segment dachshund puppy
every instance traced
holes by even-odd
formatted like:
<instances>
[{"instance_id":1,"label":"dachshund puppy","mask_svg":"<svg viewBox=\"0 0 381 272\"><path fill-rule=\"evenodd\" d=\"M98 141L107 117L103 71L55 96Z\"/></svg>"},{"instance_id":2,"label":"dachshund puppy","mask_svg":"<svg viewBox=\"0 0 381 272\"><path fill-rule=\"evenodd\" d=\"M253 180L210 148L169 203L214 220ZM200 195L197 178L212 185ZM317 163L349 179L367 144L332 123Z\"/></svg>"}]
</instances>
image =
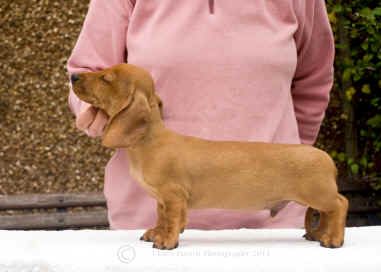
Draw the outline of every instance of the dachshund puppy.
<instances>
[{"instance_id":1,"label":"dachshund puppy","mask_svg":"<svg viewBox=\"0 0 381 272\"><path fill-rule=\"evenodd\" d=\"M82 100L104 110L110 116L101 142L105 147L122 148L128 153L130 172L132 176L157 202L158 221L155 227L146 231L140 240L154 242L153 247L161 249L172 249L178 247L179 233L184 232L187 222L187 210L214 208L220 209L253 210L270 209L272 217L291 200L308 207L305 223L306 229L305 239L319 241L322 247L338 248L343 245L348 203L347 199L339 193L336 182L337 170L334 163L328 154L323 151L307 145L297 144L278 144L258 142L213 141L181 135L166 128L162 120L162 102L155 92L154 82L150 74L142 68L129 64L120 64L102 71L73 74L71 78L74 92ZM310 223L313 208L320 212L320 226L316 229L311 229Z\"/></svg>"}]
</instances>

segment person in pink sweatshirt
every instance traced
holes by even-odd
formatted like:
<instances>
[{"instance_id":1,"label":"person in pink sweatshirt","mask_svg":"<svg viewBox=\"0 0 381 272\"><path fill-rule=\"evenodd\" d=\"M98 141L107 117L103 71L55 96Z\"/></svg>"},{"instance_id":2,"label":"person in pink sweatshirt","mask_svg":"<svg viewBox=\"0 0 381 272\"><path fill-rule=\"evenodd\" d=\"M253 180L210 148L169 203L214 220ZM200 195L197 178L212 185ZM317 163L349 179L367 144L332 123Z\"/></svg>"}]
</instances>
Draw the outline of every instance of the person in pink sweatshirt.
<instances>
[{"instance_id":1,"label":"person in pink sweatshirt","mask_svg":"<svg viewBox=\"0 0 381 272\"><path fill-rule=\"evenodd\" d=\"M256 141L312 145L315 141L329 101L329 95L333 82L334 42L324 0L215 0L198 0L186 1L164 0L92 0L79 37L67 64L69 78L74 73L101 70L120 63L126 62L142 67L152 74L158 95L162 98L164 107L164 122L167 127L179 133L212 140ZM156 222L156 202L130 177L127 154L118 148L106 166L104 192L108 208L108 217L111 229L142 229L153 227ZM272 219L269 210L253 211L237 211L213 209L205 210L190 210L187 228L208 229L260 228L302 228L307 207L291 202ZM102 135L107 119L106 113L78 99L70 84L69 105L76 118L77 127L93 137Z\"/></svg>"}]
</instances>

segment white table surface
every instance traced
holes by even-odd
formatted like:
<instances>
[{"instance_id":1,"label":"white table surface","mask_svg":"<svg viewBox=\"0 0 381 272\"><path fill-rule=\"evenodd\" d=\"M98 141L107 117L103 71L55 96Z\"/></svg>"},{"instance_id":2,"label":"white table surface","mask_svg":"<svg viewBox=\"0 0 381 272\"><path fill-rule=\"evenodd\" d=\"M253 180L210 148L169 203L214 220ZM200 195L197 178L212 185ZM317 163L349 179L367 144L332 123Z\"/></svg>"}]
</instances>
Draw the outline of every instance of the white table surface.
<instances>
[{"instance_id":1,"label":"white table surface","mask_svg":"<svg viewBox=\"0 0 381 272\"><path fill-rule=\"evenodd\" d=\"M211 231L193 230L187 230L181 235L179 248L172 250L160 250L152 248L152 243L140 241L139 238L145 230L112 231L102 230L29 231L0 231L0 271L15 272L30 272L113 271L262 271L276 271L289 272L308 271L360 272L381 271L381 226L371 227L346 228L346 236L344 246L338 249L332 249L320 247L319 243L305 240L302 236L306 232L302 229L248 229Z\"/></svg>"}]
</instances>

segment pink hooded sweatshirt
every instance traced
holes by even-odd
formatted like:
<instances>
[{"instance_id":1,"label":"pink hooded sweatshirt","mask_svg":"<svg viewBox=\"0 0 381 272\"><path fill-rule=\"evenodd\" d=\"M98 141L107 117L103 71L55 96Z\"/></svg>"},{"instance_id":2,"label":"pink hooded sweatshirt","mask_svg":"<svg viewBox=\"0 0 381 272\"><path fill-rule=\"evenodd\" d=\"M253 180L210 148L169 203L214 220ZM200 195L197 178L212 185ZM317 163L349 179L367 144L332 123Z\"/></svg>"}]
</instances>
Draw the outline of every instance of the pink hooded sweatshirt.
<instances>
[{"instance_id":1,"label":"pink hooded sweatshirt","mask_svg":"<svg viewBox=\"0 0 381 272\"><path fill-rule=\"evenodd\" d=\"M124 62L141 66L152 74L158 95L162 98L164 107L164 122L168 128L183 134L213 140L258 141L299 144L314 144L328 103L333 79L334 42L324 0L134 0L92 0L80 35L67 65L69 76L73 73L99 70ZM156 222L156 202L129 176L128 155L118 148L106 167L104 191L108 208L108 217L111 229L139 229L153 227ZM256 228L302 228L307 207L291 202L272 219L269 210L253 211L237 211L212 209L206 210L190 210L188 228L207 229ZM82 103L70 88L69 104L73 113L78 116Z\"/></svg>"}]
</instances>

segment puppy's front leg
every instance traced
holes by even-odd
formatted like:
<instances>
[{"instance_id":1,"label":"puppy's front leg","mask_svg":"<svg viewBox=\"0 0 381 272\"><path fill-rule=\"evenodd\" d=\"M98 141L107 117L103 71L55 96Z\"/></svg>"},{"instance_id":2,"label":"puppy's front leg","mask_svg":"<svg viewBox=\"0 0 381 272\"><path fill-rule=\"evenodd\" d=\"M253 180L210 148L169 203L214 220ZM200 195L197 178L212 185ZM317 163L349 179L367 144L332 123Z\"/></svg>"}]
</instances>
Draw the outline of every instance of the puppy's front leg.
<instances>
[{"instance_id":1,"label":"puppy's front leg","mask_svg":"<svg viewBox=\"0 0 381 272\"><path fill-rule=\"evenodd\" d=\"M173 198L169 200L164 200L164 205L163 203L165 220L164 228L157 232L154 238L153 243L154 241L153 247L161 249L170 249L177 248L178 246L179 233L184 227L184 215L186 218L186 200L177 198Z\"/></svg>"},{"instance_id":2,"label":"puppy's front leg","mask_svg":"<svg viewBox=\"0 0 381 272\"><path fill-rule=\"evenodd\" d=\"M156 236L157 235L165 229L165 222L166 224L164 213L164 205L163 205L158 202L157 203L157 223L155 227L150 229L146 231L140 239L145 241L150 242L154 241Z\"/></svg>"}]
</instances>

